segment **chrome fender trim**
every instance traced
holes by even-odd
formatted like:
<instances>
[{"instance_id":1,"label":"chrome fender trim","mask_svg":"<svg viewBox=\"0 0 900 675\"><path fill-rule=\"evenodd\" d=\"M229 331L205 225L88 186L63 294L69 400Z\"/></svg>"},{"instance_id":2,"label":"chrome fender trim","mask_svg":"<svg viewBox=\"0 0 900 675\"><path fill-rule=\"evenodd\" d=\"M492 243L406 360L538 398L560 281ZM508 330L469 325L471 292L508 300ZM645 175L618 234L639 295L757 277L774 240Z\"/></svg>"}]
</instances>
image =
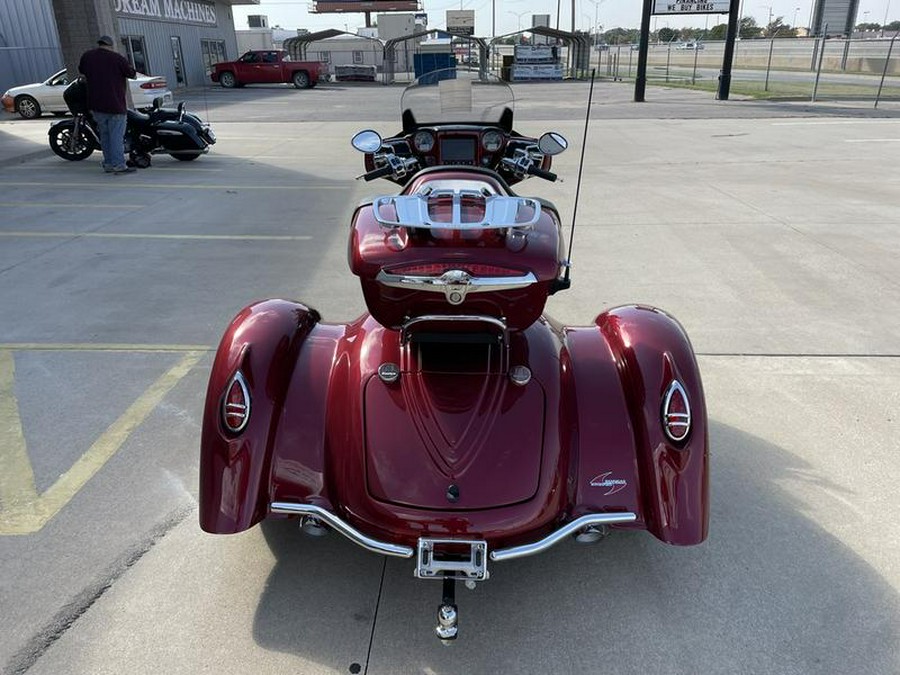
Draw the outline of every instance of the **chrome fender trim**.
<instances>
[{"instance_id":1,"label":"chrome fender trim","mask_svg":"<svg viewBox=\"0 0 900 675\"><path fill-rule=\"evenodd\" d=\"M315 517L325 522L335 530L363 548L377 553L404 558L411 558L414 554L414 550L410 547L379 541L363 534L330 512L318 506L307 504L299 504L279 502L274 502L269 506L272 513L295 515L307 515Z\"/></svg>"},{"instance_id":2,"label":"chrome fender trim","mask_svg":"<svg viewBox=\"0 0 900 675\"><path fill-rule=\"evenodd\" d=\"M325 522L334 529L358 545L373 552L403 558L412 558L415 551L410 547L379 541L363 534L332 513L316 505L274 502L269 506L272 513L291 515L306 515L315 517ZM490 559L494 561L510 560L541 553L582 528L593 525L604 525L628 523L636 521L637 517L633 512L588 514L568 523L541 540L532 543L490 552ZM460 543L468 543L468 540L460 539Z\"/></svg>"},{"instance_id":3,"label":"chrome fender trim","mask_svg":"<svg viewBox=\"0 0 900 675\"><path fill-rule=\"evenodd\" d=\"M556 544L570 535L585 527L592 525L604 525L636 522L637 516L633 513L625 512L623 513L612 513L590 514L582 516L570 522L541 540L528 544L497 550L490 552L490 558L494 561L509 560L529 556L542 552Z\"/></svg>"}]
</instances>

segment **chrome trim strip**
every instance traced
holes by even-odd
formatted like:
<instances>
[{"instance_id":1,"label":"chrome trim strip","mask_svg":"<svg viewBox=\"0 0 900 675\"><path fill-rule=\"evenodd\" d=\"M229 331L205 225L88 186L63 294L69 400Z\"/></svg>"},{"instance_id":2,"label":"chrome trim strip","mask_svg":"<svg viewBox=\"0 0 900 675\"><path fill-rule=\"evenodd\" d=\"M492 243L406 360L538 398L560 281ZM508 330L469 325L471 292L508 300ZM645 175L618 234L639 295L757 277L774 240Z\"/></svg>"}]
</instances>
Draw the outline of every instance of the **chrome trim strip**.
<instances>
[{"instance_id":1,"label":"chrome trim strip","mask_svg":"<svg viewBox=\"0 0 900 675\"><path fill-rule=\"evenodd\" d=\"M606 513L588 514L568 523L543 539L533 543L492 551L489 558L494 561L501 561L524 557L540 553L558 543L563 539L583 528L592 525L603 525L634 522L637 518L636 514L628 512L621 513Z\"/></svg>"},{"instance_id":2,"label":"chrome trim strip","mask_svg":"<svg viewBox=\"0 0 900 675\"><path fill-rule=\"evenodd\" d=\"M272 502L269 507L272 513L295 515L307 515L315 517L325 522L335 530L363 548L377 553L404 558L410 558L414 555L414 551L411 547L393 544L376 540L360 532L344 521L326 509L310 504L300 504L280 502Z\"/></svg>"},{"instance_id":3,"label":"chrome trim strip","mask_svg":"<svg viewBox=\"0 0 900 675\"><path fill-rule=\"evenodd\" d=\"M439 276L425 276L392 274L381 269L376 277L376 281L386 286L406 289L444 293L449 299L451 294L455 292L461 294L463 300L468 293L478 293L511 290L526 287L537 282L535 275L530 272L520 276L500 277L474 277L461 270L450 270ZM452 301L451 304L460 304Z\"/></svg>"}]
</instances>

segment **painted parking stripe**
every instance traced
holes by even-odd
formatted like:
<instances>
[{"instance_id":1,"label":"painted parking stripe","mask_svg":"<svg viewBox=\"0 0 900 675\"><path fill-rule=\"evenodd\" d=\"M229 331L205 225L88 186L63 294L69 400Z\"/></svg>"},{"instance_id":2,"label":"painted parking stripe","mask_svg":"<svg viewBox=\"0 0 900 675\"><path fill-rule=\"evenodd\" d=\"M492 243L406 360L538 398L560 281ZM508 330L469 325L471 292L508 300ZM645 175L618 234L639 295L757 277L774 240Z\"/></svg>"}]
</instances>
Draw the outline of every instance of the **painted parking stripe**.
<instances>
[{"instance_id":1,"label":"painted parking stripe","mask_svg":"<svg viewBox=\"0 0 900 675\"><path fill-rule=\"evenodd\" d=\"M119 209L128 208L135 209L148 207L150 205L144 204L110 204L88 203L69 203L47 202L37 202L27 201L25 202L0 202L0 207L27 208L83 208L106 209Z\"/></svg>"},{"instance_id":2,"label":"painted parking stripe","mask_svg":"<svg viewBox=\"0 0 900 675\"><path fill-rule=\"evenodd\" d=\"M15 375L14 359L12 353L0 351L0 468L0 533L5 525L4 515L26 507L38 498L35 487L33 470L28 456L14 389Z\"/></svg>"},{"instance_id":3,"label":"painted parking stripe","mask_svg":"<svg viewBox=\"0 0 900 675\"><path fill-rule=\"evenodd\" d=\"M207 345L173 344L106 343L0 343L0 352L7 351L104 351L145 352L211 352L214 348Z\"/></svg>"},{"instance_id":4,"label":"painted parking stripe","mask_svg":"<svg viewBox=\"0 0 900 675\"><path fill-rule=\"evenodd\" d=\"M0 237L13 238L89 238L112 239L154 239L228 241L234 240L243 241L305 241L313 239L311 235L216 235L182 234L128 233L96 232L24 232L20 231L4 232L0 231Z\"/></svg>"},{"instance_id":5,"label":"painted parking stripe","mask_svg":"<svg viewBox=\"0 0 900 675\"><path fill-rule=\"evenodd\" d=\"M120 179L113 178L109 180L101 179L95 182L73 182L69 183L26 181L0 181L0 188L5 186L17 187L68 188L110 189L123 190L123 185L127 185L127 190L146 189L199 190L259 190L266 191L289 190L348 190L348 185L326 185L302 183L287 185L258 185L188 184L180 183L176 184L137 182L124 182Z\"/></svg>"},{"instance_id":6,"label":"painted parking stripe","mask_svg":"<svg viewBox=\"0 0 900 675\"><path fill-rule=\"evenodd\" d=\"M14 414L9 409L17 405L12 390L13 380L12 353L0 351L0 412L10 413L10 424L18 424L18 434L10 444L0 437L0 462L4 467L4 478L0 483L0 497L3 501L0 517L0 535L19 535L37 532L66 505L91 478L112 458L133 432L159 404L165 396L203 358L203 353L189 352L183 355L178 362L151 385L94 443L48 490L39 496L34 488L33 471L28 458L17 410ZM16 468L15 475L5 470L8 462Z\"/></svg>"}]
</instances>

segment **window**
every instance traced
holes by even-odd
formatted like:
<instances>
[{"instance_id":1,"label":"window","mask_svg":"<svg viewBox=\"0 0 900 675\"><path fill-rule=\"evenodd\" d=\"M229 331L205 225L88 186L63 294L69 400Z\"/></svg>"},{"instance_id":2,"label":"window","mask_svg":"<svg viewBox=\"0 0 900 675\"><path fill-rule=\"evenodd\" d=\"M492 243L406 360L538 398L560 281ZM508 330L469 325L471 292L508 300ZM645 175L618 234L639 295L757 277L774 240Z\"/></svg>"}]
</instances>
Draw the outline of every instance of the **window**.
<instances>
[{"instance_id":1,"label":"window","mask_svg":"<svg viewBox=\"0 0 900 675\"><path fill-rule=\"evenodd\" d=\"M318 54L318 61L322 63L329 64L331 63L331 52L325 51L319 51Z\"/></svg>"},{"instance_id":2,"label":"window","mask_svg":"<svg viewBox=\"0 0 900 675\"><path fill-rule=\"evenodd\" d=\"M186 85L185 75L183 65L183 57L180 39L178 36L171 36L170 39L177 86L181 87Z\"/></svg>"},{"instance_id":3,"label":"window","mask_svg":"<svg viewBox=\"0 0 900 675\"><path fill-rule=\"evenodd\" d=\"M277 54L274 52L265 52L263 55L263 63L277 63Z\"/></svg>"},{"instance_id":4,"label":"window","mask_svg":"<svg viewBox=\"0 0 900 675\"><path fill-rule=\"evenodd\" d=\"M364 64L364 55L362 51L353 51L352 55L354 64Z\"/></svg>"},{"instance_id":5,"label":"window","mask_svg":"<svg viewBox=\"0 0 900 675\"><path fill-rule=\"evenodd\" d=\"M207 73L211 73L213 64L227 61L225 45L225 41L203 39L201 42L201 54Z\"/></svg>"},{"instance_id":6,"label":"window","mask_svg":"<svg viewBox=\"0 0 900 675\"><path fill-rule=\"evenodd\" d=\"M131 65L138 73L151 74L147 58L147 53L143 36L137 36L125 35L120 39L124 48L126 57Z\"/></svg>"},{"instance_id":7,"label":"window","mask_svg":"<svg viewBox=\"0 0 900 675\"><path fill-rule=\"evenodd\" d=\"M260 56L256 53L251 52L244 55L240 58L240 61L246 63L256 63L260 61Z\"/></svg>"}]
</instances>

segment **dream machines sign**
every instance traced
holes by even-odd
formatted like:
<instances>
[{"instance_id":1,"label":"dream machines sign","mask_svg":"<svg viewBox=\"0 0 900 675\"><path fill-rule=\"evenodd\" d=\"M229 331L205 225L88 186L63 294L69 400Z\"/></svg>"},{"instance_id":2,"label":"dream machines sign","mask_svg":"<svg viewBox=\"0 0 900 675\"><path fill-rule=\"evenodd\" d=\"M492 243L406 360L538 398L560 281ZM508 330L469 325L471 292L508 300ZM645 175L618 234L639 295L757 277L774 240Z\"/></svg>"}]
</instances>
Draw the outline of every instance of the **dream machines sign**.
<instances>
[{"instance_id":1,"label":"dream machines sign","mask_svg":"<svg viewBox=\"0 0 900 675\"><path fill-rule=\"evenodd\" d=\"M115 0L115 13L124 16L213 26L217 25L215 5L197 0Z\"/></svg>"}]
</instances>

